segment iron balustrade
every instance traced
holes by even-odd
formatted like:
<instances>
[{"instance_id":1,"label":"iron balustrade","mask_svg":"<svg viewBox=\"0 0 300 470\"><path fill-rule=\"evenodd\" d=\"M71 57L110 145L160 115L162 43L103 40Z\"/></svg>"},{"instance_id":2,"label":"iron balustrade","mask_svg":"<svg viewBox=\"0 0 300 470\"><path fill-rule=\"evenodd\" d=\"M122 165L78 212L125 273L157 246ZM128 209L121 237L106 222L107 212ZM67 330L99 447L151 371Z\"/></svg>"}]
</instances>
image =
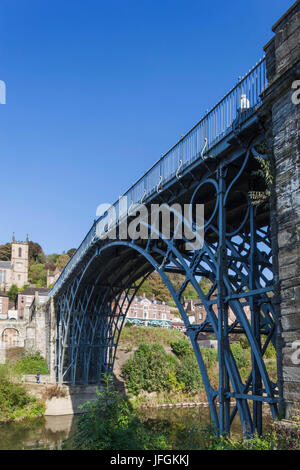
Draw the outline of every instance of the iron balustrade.
<instances>
[{"instance_id":1,"label":"iron balustrade","mask_svg":"<svg viewBox=\"0 0 300 470\"><path fill-rule=\"evenodd\" d=\"M243 112L253 113L261 104L261 94L267 88L266 65L265 58L262 58L245 76L239 80L237 85L228 93L175 145L154 164L123 196L127 198L128 207L133 204L145 202L156 192L160 191L161 186L175 177L179 178L181 173L196 160L205 158L213 147L231 132L233 124ZM99 238L96 234L96 225L103 215L96 220L92 227L50 291L48 296L55 296L65 281L90 248ZM119 199L113 206L119 219L124 216L119 209Z\"/></svg>"}]
</instances>

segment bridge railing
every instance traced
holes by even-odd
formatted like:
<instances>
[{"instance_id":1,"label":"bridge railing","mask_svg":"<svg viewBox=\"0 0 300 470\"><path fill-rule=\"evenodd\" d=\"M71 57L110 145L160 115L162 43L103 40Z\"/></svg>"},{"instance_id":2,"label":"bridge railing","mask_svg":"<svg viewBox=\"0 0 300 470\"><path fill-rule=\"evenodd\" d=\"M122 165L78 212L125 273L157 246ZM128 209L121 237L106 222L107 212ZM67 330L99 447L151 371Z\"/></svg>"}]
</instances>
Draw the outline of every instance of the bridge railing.
<instances>
[{"instance_id":1,"label":"bridge railing","mask_svg":"<svg viewBox=\"0 0 300 470\"><path fill-rule=\"evenodd\" d=\"M223 139L232 129L233 123L240 117L242 113L254 111L261 103L260 96L267 86L266 69L265 59L263 57L244 77L240 79L235 87L228 93L175 145L165 154L123 195L127 197L128 206L145 201L152 195L161 189L164 184L176 176L179 177L182 172L197 159L205 158L209 153L210 149ZM49 294L53 296L60 288L64 281L73 270L93 243L97 240L96 235L96 220L92 227L79 247L65 268ZM122 217L119 208L119 200L114 205L117 216Z\"/></svg>"}]
</instances>

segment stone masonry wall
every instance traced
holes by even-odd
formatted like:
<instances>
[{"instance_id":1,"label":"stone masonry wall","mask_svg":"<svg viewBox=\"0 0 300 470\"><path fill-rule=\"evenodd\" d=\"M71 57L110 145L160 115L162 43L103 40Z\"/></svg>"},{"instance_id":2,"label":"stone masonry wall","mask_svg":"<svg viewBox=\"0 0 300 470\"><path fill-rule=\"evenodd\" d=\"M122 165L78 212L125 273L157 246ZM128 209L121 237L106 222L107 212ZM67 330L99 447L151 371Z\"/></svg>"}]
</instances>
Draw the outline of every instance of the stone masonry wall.
<instances>
[{"instance_id":1,"label":"stone masonry wall","mask_svg":"<svg viewBox=\"0 0 300 470\"><path fill-rule=\"evenodd\" d=\"M294 81L300 79L300 1L297 1L290 9L276 24L273 28L275 36L265 48L267 63L267 72L269 85L263 97L263 106L262 113L265 125L271 135L276 173L276 181L275 208L277 231L277 243L278 255L274 263L275 269L279 283L279 299L278 312L280 316L282 330L281 339L281 348L278 352L281 357L281 369L279 373L286 417L291 416L295 410L295 400L300 406L300 366L295 359L296 342L300 340L300 118L300 105L293 103L292 96L294 92L292 85Z\"/></svg>"}]
</instances>

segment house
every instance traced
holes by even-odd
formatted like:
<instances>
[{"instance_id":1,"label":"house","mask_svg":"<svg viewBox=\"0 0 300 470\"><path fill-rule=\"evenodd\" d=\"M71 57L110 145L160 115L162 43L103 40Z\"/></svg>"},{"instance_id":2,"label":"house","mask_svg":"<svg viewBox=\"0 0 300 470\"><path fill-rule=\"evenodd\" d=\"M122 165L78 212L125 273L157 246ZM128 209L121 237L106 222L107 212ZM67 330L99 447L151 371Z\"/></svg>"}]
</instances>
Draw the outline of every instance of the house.
<instances>
[{"instance_id":1,"label":"house","mask_svg":"<svg viewBox=\"0 0 300 470\"><path fill-rule=\"evenodd\" d=\"M47 273L47 288L50 288L50 286L53 286L59 277L61 273L61 271L57 268L53 271L48 270Z\"/></svg>"},{"instance_id":2,"label":"house","mask_svg":"<svg viewBox=\"0 0 300 470\"><path fill-rule=\"evenodd\" d=\"M156 300L154 296L147 298L144 292L141 296L135 296L128 310L125 322L140 326L156 326L170 328L171 326L171 321L173 317L172 308L164 302ZM125 312L128 306L128 301L124 295L121 299L121 304L124 300L122 311ZM117 315L120 315L120 310L118 307L116 310Z\"/></svg>"},{"instance_id":3,"label":"house","mask_svg":"<svg viewBox=\"0 0 300 470\"><path fill-rule=\"evenodd\" d=\"M30 287L17 294L15 303L18 314L18 320L25 320L28 316L30 307L34 299L37 291L39 298L39 304L47 302L49 289L45 288Z\"/></svg>"},{"instance_id":4,"label":"house","mask_svg":"<svg viewBox=\"0 0 300 470\"><path fill-rule=\"evenodd\" d=\"M0 292L0 320L7 319L8 315L9 305L9 296L2 292Z\"/></svg>"}]
</instances>

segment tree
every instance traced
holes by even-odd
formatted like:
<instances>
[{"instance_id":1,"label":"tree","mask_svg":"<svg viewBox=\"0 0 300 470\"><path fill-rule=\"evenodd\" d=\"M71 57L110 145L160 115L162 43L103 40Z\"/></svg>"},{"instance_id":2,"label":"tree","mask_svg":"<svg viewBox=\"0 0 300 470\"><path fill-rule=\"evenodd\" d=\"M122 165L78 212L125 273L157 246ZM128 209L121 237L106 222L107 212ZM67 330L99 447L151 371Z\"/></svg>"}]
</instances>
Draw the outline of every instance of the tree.
<instances>
[{"instance_id":1,"label":"tree","mask_svg":"<svg viewBox=\"0 0 300 470\"><path fill-rule=\"evenodd\" d=\"M18 288L14 283L9 290L8 293L9 299L11 302L14 301L18 293Z\"/></svg>"},{"instance_id":2,"label":"tree","mask_svg":"<svg viewBox=\"0 0 300 470\"><path fill-rule=\"evenodd\" d=\"M56 267L61 270L63 269L70 259L71 258L67 255L69 254L62 253L64 254L60 255L56 263Z\"/></svg>"},{"instance_id":3,"label":"tree","mask_svg":"<svg viewBox=\"0 0 300 470\"><path fill-rule=\"evenodd\" d=\"M56 263L60 255L56 253L52 253L54 254L47 255L46 260L47 258L47 262L52 263L55 265L56 265Z\"/></svg>"},{"instance_id":4,"label":"tree","mask_svg":"<svg viewBox=\"0 0 300 470\"><path fill-rule=\"evenodd\" d=\"M45 287L47 283L47 272L44 264L32 264L29 269L29 278L31 282L41 287Z\"/></svg>"},{"instance_id":5,"label":"tree","mask_svg":"<svg viewBox=\"0 0 300 470\"><path fill-rule=\"evenodd\" d=\"M11 259L11 243L7 243L3 245L0 245L0 260L5 261L10 261Z\"/></svg>"},{"instance_id":6,"label":"tree","mask_svg":"<svg viewBox=\"0 0 300 470\"><path fill-rule=\"evenodd\" d=\"M67 251L67 255L71 258L77 250L75 249L77 248L73 248Z\"/></svg>"},{"instance_id":7,"label":"tree","mask_svg":"<svg viewBox=\"0 0 300 470\"><path fill-rule=\"evenodd\" d=\"M202 277L200 282L200 286L204 294L207 295L212 285L211 281L208 278Z\"/></svg>"},{"instance_id":8,"label":"tree","mask_svg":"<svg viewBox=\"0 0 300 470\"><path fill-rule=\"evenodd\" d=\"M56 267L56 265L55 264L50 262L46 262L44 266L45 266L45 269L51 271L55 271Z\"/></svg>"},{"instance_id":9,"label":"tree","mask_svg":"<svg viewBox=\"0 0 300 470\"><path fill-rule=\"evenodd\" d=\"M46 259L45 255L42 248L39 244L35 242L29 241L29 264L36 263L41 264L45 263Z\"/></svg>"},{"instance_id":10,"label":"tree","mask_svg":"<svg viewBox=\"0 0 300 470\"><path fill-rule=\"evenodd\" d=\"M143 284L139 290L138 295L142 294L140 293L145 293L147 297L154 295L157 300L162 301L168 302L169 301L171 297L168 289L157 273L152 273L149 277Z\"/></svg>"}]
</instances>

